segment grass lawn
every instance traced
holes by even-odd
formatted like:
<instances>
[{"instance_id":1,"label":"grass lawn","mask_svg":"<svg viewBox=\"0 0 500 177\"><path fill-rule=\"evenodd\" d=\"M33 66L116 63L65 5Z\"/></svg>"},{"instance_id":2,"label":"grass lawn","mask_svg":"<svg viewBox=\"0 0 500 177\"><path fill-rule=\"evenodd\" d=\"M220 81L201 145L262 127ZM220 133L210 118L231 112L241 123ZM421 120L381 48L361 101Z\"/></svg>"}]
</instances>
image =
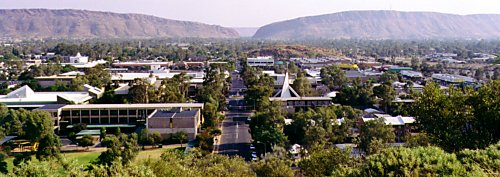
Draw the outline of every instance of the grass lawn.
<instances>
[{"instance_id":1,"label":"grass lawn","mask_svg":"<svg viewBox=\"0 0 500 177\"><path fill-rule=\"evenodd\" d=\"M90 162L98 158L98 156L102 153L100 152L77 152L73 153L62 153L61 155L67 159L68 160L76 160L76 163L80 165L85 165L83 166L90 164ZM162 148L158 148L149 150L149 149L142 151L141 150L135 159L133 160L138 161L139 161L150 158L153 159L158 159L160 158L162 153L168 149L172 149L174 147L164 148L166 147ZM13 162L14 158L7 158L6 161L8 165L8 169L10 172L13 168ZM179 147L178 147L180 149L184 149Z\"/></svg>"}]
</instances>

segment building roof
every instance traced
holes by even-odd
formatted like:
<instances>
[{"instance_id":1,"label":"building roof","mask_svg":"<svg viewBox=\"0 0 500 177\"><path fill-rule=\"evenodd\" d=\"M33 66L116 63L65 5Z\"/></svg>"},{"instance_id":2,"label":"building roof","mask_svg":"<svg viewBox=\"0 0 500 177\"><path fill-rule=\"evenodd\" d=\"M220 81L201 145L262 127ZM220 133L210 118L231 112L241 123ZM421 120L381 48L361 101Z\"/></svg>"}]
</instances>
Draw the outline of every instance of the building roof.
<instances>
[{"instance_id":1,"label":"building roof","mask_svg":"<svg viewBox=\"0 0 500 177\"><path fill-rule=\"evenodd\" d=\"M6 95L0 95L0 103L10 104L15 105L15 104L20 105L39 103L47 104L52 103L57 103L59 98L63 99L70 102L78 103L82 103L92 99L87 92L35 92L28 86L26 85Z\"/></svg>"},{"instance_id":2,"label":"building roof","mask_svg":"<svg viewBox=\"0 0 500 177\"><path fill-rule=\"evenodd\" d=\"M470 82L474 82L477 81L473 78L465 76L449 74L434 74L433 73L432 78L435 79L447 82L454 83Z\"/></svg>"},{"instance_id":3,"label":"building roof","mask_svg":"<svg viewBox=\"0 0 500 177\"><path fill-rule=\"evenodd\" d=\"M289 78L288 71L285 75L284 82L281 89L274 97L283 98L300 97L300 96L289 84Z\"/></svg>"},{"instance_id":4,"label":"building roof","mask_svg":"<svg viewBox=\"0 0 500 177\"><path fill-rule=\"evenodd\" d=\"M67 104L49 104L45 105L37 109L38 110L42 110L49 111L58 110L58 109L63 107Z\"/></svg>"},{"instance_id":5,"label":"building roof","mask_svg":"<svg viewBox=\"0 0 500 177\"><path fill-rule=\"evenodd\" d=\"M163 111L157 111L149 118L192 118L197 116L199 112L199 109L196 109L192 110L179 112Z\"/></svg>"},{"instance_id":6,"label":"building roof","mask_svg":"<svg viewBox=\"0 0 500 177\"><path fill-rule=\"evenodd\" d=\"M71 105L67 105L61 108L66 109L108 109L125 108L129 108L133 109L138 108L150 108L154 109L163 108L176 108L180 107L189 108L203 108L204 104L202 103L151 103L147 104L87 104Z\"/></svg>"},{"instance_id":7,"label":"building roof","mask_svg":"<svg viewBox=\"0 0 500 177\"><path fill-rule=\"evenodd\" d=\"M381 117L378 117L376 113L375 115L379 118L381 118L383 119L385 124L388 125L401 125L410 124L415 122L415 119L412 117L408 117L398 116L394 117L387 114L380 114ZM377 118L362 118L364 122L369 121L375 120Z\"/></svg>"},{"instance_id":8,"label":"building roof","mask_svg":"<svg viewBox=\"0 0 500 177\"><path fill-rule=\"evenodd\" d=\"M25 85L20 88L13 91L7 94L4 98L26 98L31 97L35 94L33 90L27 85Z\"/></svg>"},{"instance_id":9,"label":"building roof","mask_svg":"<svg viewBox=\"0 0 500 177\"><path fill-rule=\"evenodd\" d=\"M414 78L422 78L423 76L424 75L420 72L408 70L402 70L400 73L401 75Z\"/></svg>"}]
</instances>

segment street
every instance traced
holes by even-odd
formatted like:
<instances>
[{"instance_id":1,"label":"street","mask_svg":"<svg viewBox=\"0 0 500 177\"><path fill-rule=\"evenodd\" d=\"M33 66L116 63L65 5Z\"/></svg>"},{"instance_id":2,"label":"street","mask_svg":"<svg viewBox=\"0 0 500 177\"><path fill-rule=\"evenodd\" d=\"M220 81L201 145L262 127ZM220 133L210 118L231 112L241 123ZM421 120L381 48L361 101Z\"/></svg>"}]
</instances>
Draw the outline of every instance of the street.
<instances>
[{"instance_id":1,"label":"street","mask_svg":"<svg viewBox=\"0 0 500 177\"><path fill-rule=\"evenodd\" d=\"M217 153L232 156L238 155L246 159L246 160L250 160L249 148L251 141L251 136L249 132L249 127L247 119L252 115L252 112L244 110L245 106L244 102L242 99L243 94L241 91L245 90L246 88L240 76L239 72L234 71L231 75L231 86L230 95L228 99L229 107L229 111L225 113L225 118L222 123L220 140L216 143L215 148ZM241 67L239 63L237 65L237 70L241 71Z\"/></svg>"},{"instance_id":2,"label":"street","mask_svg":"<svg viewBox=\"0 0 500 177\"><path fill-rule=\"evenodd\" d=\"M230 156L238 155L248 160L249 158L249 148L251 141L251 136L249 132L249 127L247 123L246 124L247 117L251 115L251 112L227 112L225 120L222 123L222 134L220 137L219 143L216 148L219 154L229 155Z\"/></svg>"}]
</instances>

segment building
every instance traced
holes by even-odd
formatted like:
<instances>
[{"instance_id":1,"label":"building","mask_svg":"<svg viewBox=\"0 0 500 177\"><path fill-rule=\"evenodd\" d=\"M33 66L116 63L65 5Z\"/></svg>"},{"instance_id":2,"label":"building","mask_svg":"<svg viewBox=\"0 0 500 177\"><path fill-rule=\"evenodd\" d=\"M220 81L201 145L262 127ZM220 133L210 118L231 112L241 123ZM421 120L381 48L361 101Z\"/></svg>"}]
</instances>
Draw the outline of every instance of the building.
<instances>
[{"instance_id":1,"label":"building","mask_svg":"<svg viewBox=\"0 0 500 177\"><path fill-rule=\"evenodd\" d=\"M59 82L67 85L72 83L72 81L78 76L68 75L54 75L50 76L42 76L36 77L33 79L37 80L41 87L47 87L52 86Z\"/></svg>"},{"instance_id":2,"label":"building","mask_svg":"<svg viewBox=\"0 0 500 177\"><path fill-rule=\"evenodd\" d=\"M127 68L133 70L158 70L162 68L167 68L171 66L172 66L173 63L168 61L163 61L145 60L140 60L136 61L118 62L113 63L112 66L118 68Z\"/></svg>"},{"instance_id":3,"label":"building","mask_svg":"<svg viewBox=\"0 0 500 177\"><path fill-rule=\"evenodd\" d=\"M312 97L300 96L289 84L288 72L287 74L286 72L284 82L281 89L272 97L268 98L271 102L275 102L279 104L285 109L289 112L295 112L296 109L298 109L306 107L313 107L328 106L332 104L332 98L328 97Z\"/></svg>"},{"instance_id":4,"label":"building","mask_svg":"<svg viewBox=\"0 0 500 177\"><path fill-rule=\"evenodd\" d=\"M402 142L404 138L406 135L410 135L412 133L416 133L416 128L414 125L415 121L415 117L401 116L392 116L388 114L374 114L376 118L362 118L363 123L364 122L371 121L377 119L383 119L385 124L387 125L391 125L394 129L396 137L396 142Z\"/></svg>"},{"instance_id":5,"label":"building","mask_svg":"<svg viewBox=\"0 0 500 177\"><path fill-rule=\"evenodd\" d=\"M83 56L79 53L78 52L76 56L70 56L64 57L65 62L68 63L88 63L89 61L89 60L88 56Z\"/></svg>"},{"instance_id":6,"label":"building","mask_svg":"<svg viewBox=\"0 0 500 177\"><path fill-rule=\"evenodd\" d=\"M351 59L343 58L291 58L290 60L295 62L300 68L305 69L320 69L327 66L334 65L339 65L339 67L346 69L358 69L358 66L354 64L351 64L352 60Z\"/></svg>"},{"instance_id":7,"label":"building","mask_svg":"<svg viewBox=\"0 0 500 177\"><path fill-rule=\"evenodd\" d=\"M247 65L254 67L273 67L274 65L274 60L272 56L265 56L265 57L247 58Z\"/></svg>"},{"instance_id":8,"label":"building","mask_svg":"<svg viewBox=\"0 0 500 177\"><path fill-rule=\"evenodd\" d=\"M54 118L56 128L63 133L66 133L68 129L72 129L75 124L86 124L88 129L113 128L120 127L125 132L133 132L142 126L157 128L162 128L161 126L155 124L156 121L149 123L148 119L154 118L152 119L161 118L162 113L155 116L158 112L169 112L179 114L178 118L186 118L188 117L183 115L193 115L190 113L185 114L182 112L195 110L199 112L190 118L198 124L193 124L197 129L203 122L202 114L198 113L203 109L203 103L151 103L149 104L79 104L75 105L59 104L48 104L39 106L36 110L41 110L50 112ZM177 124L180 128L186 125L181 123ZM189 130L188 134L193 131Z\"/></svg>"},{"instance_id":9,"label":"building","mask_svg":"<svg viewBox=\"0 0 500 177\"><path fill-rule=\"evenodd\" d=\"M402 70L401 72L400 70L400 74L404 77L402 78L408 79L414 81L419 81L423 79L424 77L422 73L420 72L408 70Z\"/></svg>"},{"instance_id":10,"label":"building","mask_svg":"<svg viewBox=\"0 0 500 177\"><path fill-rule=\"evenodd\" d=\"M432 77L433 80L440 84L444 86L453 85L458 86L463 85L467 86L468 85L474 85L472 84L476 83L476 79L470 77L458 75L448 74L433 74Z\"/></svg>"},{"instance_id":11,"label":"building","mask_svg":"<svg viewBox=\"0 0 500 177\"><path fill-rule=\"evenodd\" d=\"M25 86L13 91L6 95L0 95L0 103L6 104L10 108L22 108L31 109L40 107L47 104L79 104L88 103L92 98L88 92L34 92L29 86L25 85Z\"/></svg>"},{"instance_id":12,"label":"building","mask_svg":"<svg viewBox=\"0 0 500 177\"><path fill-rule=\"evenodd\" d=\"M199 109L193 109L186 111L179 112L171 111L156 111L150 115L147 119L147 129L151 132L159 132L164 138L168 138L173 134L181 131L187 133L189 139L195 139L198 132L198 129L201 125L201 114Z\"/></svg>"}]
</instances>

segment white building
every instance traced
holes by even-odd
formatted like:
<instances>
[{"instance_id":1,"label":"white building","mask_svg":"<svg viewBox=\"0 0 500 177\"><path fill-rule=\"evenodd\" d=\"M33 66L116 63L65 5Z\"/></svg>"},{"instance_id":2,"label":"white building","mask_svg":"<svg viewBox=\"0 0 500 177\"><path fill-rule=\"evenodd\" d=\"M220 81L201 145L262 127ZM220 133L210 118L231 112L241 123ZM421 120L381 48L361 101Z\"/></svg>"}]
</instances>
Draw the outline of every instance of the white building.
<instances>
[{"instance_id":1,"label":"white building","mask_svg":"<svg viewBox=\"0 0 500 177\"><path fill-rule=\"evenodd\" d=\"M272 56L265 56L265 57L247 58L247 65L254 67L270 67L274 66L274 60Z\"/></svg>"},{"instance_id":2,"label":"white building","mask_svg":"<svg viewBox=\"0 0 500 177\"><path fill-rule=\"evenodd\" d=\"M78 52L76 56L71 56L69 57L67 62L70 63L87 63L89 62L88 57L89 56L83 56L79 53Z\"/></svg>"},{"instance_id":3,"label":"white building","mask_svg":"<svg viewBox=\"0 0 500 177\"><path fill-rule=\"evenodd\" d=\"M6 104L8 108L9 107L21 107L25 108L30 107L36 107L40 105L51 104L68 104L66 103L79 104L86 103L93 98L86 92L35 92L27 85L13 91L6 95L0 95L0 103Z\"/></svg>"}]
</instances>

